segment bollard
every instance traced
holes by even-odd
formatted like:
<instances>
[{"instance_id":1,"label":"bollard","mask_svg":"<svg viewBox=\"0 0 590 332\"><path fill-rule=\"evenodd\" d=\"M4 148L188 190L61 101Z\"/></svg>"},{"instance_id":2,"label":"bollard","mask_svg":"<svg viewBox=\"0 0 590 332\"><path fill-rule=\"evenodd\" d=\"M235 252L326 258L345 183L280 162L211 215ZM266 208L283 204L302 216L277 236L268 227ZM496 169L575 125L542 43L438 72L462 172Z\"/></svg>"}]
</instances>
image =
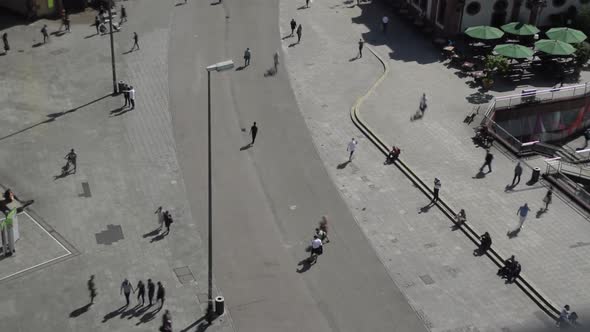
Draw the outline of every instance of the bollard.
<instances>
[{"instance_id":1,"label":"bollard","mask_svg":"<svg viewBox=\"0 0 590 332\"><path fill-rule=\"evenodd\" d=\"M538 167L536 167L533 169L532 176L529 182L530 184L534 184L534 183L538 182L540 175L540 171L542 170Z\"/></svg>"},{"instance_id":2,"label":"bollard","mask_svg":"<svg viewBox=\"0 0 590 332\"><path fill-rule=\"evenodd\" d=\"M224 297L220 296L217 296L215 299L215 312L217 316L219 316L223 315L224 311Z\"/></svg>"}]
</instances>

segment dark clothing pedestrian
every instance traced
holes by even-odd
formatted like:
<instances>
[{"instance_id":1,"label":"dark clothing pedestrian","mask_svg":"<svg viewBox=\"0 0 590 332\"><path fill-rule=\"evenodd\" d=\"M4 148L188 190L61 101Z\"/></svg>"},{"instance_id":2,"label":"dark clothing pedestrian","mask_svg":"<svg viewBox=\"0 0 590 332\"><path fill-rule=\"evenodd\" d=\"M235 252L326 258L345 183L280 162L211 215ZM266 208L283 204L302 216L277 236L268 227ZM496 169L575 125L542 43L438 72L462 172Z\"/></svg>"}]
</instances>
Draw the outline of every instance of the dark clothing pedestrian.
<instances>
[{"instance_id":1,"label":"dark clothing pedestrian","mask_svg":"<svg viewBox=\"0 0 590 332\"><path fill-rule=\"evenodd\" d=\"M140 280L137 285L136 290L138 294L137 296L138 304L141 297L141 302L143 306L145 303L145 286L143 282L143 281Z\"/></svg>"},{"instance_id":2,"label":"dark clothing pedestrian","mask_svg":"<svg viewBox=\"0 0 590 332\"><path fill-rule=\"evenodd\" d=\"M73 172L75 175L77 168L77 155L74 150L75 149L71 149L71 151L66 155L65 159L67 160L66 169L68 169L70 165L71 166L73 167Z\"/></svg>"},{"instance_id":3,"label":"dark clothing pedestrian","mask_svg":"<svg viewBox=\"0 0 590 332\"><path fill-rule=\"evenodd\" d=\"M278 52L275 52L274 57L273 55L274 66L274 70L275 74L277 73L278 69L279 61L279 57Z\"/></svg>"},{"instance_id":4,"label":"dark clothing pedestrian","mask_svg":"<svg viewBox=\"0 0 590 332\"><path fill-rule=\"evenodd\" d=\"M300 23L296 31L298 38L297 44L298 42L299 44L301 39L302 33L302 26Z\"/></svg>"},{"instance_id":5,"label":"dark clothing pedestrian","mask_svg":"<svg viewBox=\"0 0 590 332\"><path fill-rule=\"evenodd\" d=\"M295 29L297 28L297 24L295 20L293 18L290 22L291 32L290 36L293 36L294 34Z\"/></svg>"},{"instance_id":6,"label":"dark clothing pedestrian","mask_svg":"<svg viewBox=\"0 0 590 332\"><path fill-rule=\"evenodd\" d=\"M88 281L88 284L87 284L90 296L90 302L91 304L94 303L94 299L97 295L96 289L94 281L94 275L92 275Z\"/></svg>"},{"instance_id":7,"label":"dark clothing pedestrian","mask_svg":"<svg viewBox=\"0 0 590 332\"><path fill-rule=\"evenodd\" d=\"M549 203L550 205L552 201L552 197L553 189L554 188L550 187L547 192L544 198L543 197L543 201L545 204L545 211L549 210L548 209Z\"/></svg>"},{"instance_id":8,"label":"dark clothing pedestrian","mask_svg":"<svg viewBox=\"0 0 590 332\"><path fill-rule=\"evenodd\" d=\"M358 57L361 58L362 58L362 51L364 46L364 42L361 38L358 43L359 54Z\"/></svg>"},{"instance_id":9,"label":"dark clothing pedestrian","mask_svg":"<svg viewBox=\"0 0 590 332\"><path fill-rule=\"evenodd\" d=\"M170 229L170 225L173 223L173 219L171 215L167 210L164 214L164 224L166 228L166 234L169 234Z\"/></svg>"},{"instance_id":10,"label":"dark clothing pedestrian","mask_svg":"<svg viewBox=\"0 0 590 332\"><path fill-rule=\"evenodd\" d=\"M310 0L306 0L306 8L310 8L309 7Z\"/></svg>"},{"instance_id":11,"label":"dark clothing pedestrian","mask_svg":"<svg viewBox=\"0 0 590 332\"><path fill-rule=\"evenodd\" d=\"M158 287L156 295L156 302L161 301L161 308L164 304L165 300L165 290L162 284L158 281L157 283Z\"/></svg>"},{"instance_id":12,"label":"dark clothing pedestrian","mask_svg":"<svg viewBox=\"0 0 590 332\"><path fill-rule=\"evenodd\" d=\"M256 123L255 121L251 127L250 132L252 139L251 144L252 146L255 142L256 136L257 136L258 128Z\"/></svg>"},{"instance_id":13,"label":"dark clothing pedestrian","mask_svg":"<svg viewBox=\"0 0 590 332\"><path fill-rule=\"evenodd\" d=\"M7 36L7 33L3 33L2 36L3 43L4 45L4 50L6 54L10 49Z\"/></svg>"},{"instance_id":14,"label":"dark clothing pedestrian","mask_svg":"<svg viewBox=\"0 0 590 332\"><path fill-rule=\"evenodd\" d=\"M47 25L44 25L42 29L41 28L41 32L43 36L43 43L47 43L45 42L49 39L49 35L47 29Z\"/></svg>"},{"instance_id":15,"label":"dark clothing pedestrian","mask_svg":"<svg viewBox=\"0 0 590 332\"><path fill-rule=\"evenodd\" d=\"M68 15L66 15L64 19L64 23L66 30L66 31L71 32L70 27L70 20Z\"/></svg>"},{"instance_id":16,"label":"dark clothing pedestrian","mask_svg":"<svg viewBox=\"0 0 590 332\"><path fill-rule=\"evenodd\" d=\"M127 15L126 8L123 6L121 6L121 17L120 24L124 23L122 22L127 22Z\"/></svg>"},{"instance_id":17,"label":"dark clothing pedestrian","mask_svg":"<svg viewBox=\"0 0 590 332\"><path fill-rule=\"evenodd\" d=\"M511 186L513 187L517 185L520 181L520 180L523 170L521 165L520 162L518 162L514 170L514 175Z\"/></svg>"},{"instance_id":18,"label":"dark clothing pedestrian","mask_svg":"<svg viewBox=\"0 0 590 332\"><path fill-rule=\"evenodd\" d=\"M480 172L482 172L485 166L489 166L488 167L489 172L492 172L492 168L491 165L493 158L493 154L488 150L486 150L486 154L484 163L480 169Z\"/></svg>"},{"instance_id":19,"label":"dark clothing pedestrian","mask_svg":"<svg viewBox=\"0 0 590 332\"><path fill-rule=\"evenodd\" d=\"M486 253L492 245L492 241L491 237L488 232L486 232L480 236L480 244L478 249L477 249L475 254L482 255Z\"/></svg>"},{"instance_id":20,"label":"dark clothing pedestrian","mask_svg":"<svg viewBox=\"0 0 590 332\"><path fill-rule=\"evenodd\" d=\"M439 191L441 187L441 181L437 178L434 179L433 197L432 201L433 203L439 200Z\"/></svg>"},{"instance_id":21,"label":"dark clothing pedestrian","mask_svg":"<svg viewBox=\"0 0 590 332\"><path fill-rule=\"evenodd\" d=\"M249 48L247 48L244 53L244 67L248 66L250 63L251 56L251 52Z\"/></svg>"},{"instance_id":22,"label":"dark clothing pedestrian","mask_svg":"<svg viewBox=\"0 0 590 332\"><path fill-rule=\"evenodd\" d=\"M138 51L139 49L140 51L140 48L138 44L138 36L136 32L134 32L133 37L134 43L132 48L131 51L134 51L135 49L136 46Z\"/></svg>"},{"instance_id":23,"label":"dark clothing pedestrian","mask_svg":"<svg viewBox=\"0 0 590 332\"><path fill-rule=\"evenodd\" d=\"M160 331L165 332L172 332L172 324L171 315L169 311L170 310L166 310L162 318L162 325L160 329Z\"/></svg>"},{"instance_id":24,"label":"dark clothing pedestrian","mask_svg":"<svg viewBox=\"0 0 590 332\"><path fill-rule=\"evenodd\" d=\"M151 279L148 279L147 285L148 291L148 296L149 304L151 307L155 291L155 285L152 281Z\"/></svg>"},{"instance_id":25,"label":"dark clothing pedestrian","mask_svg":"<svg viewBox=\"0 0 590 332\"><path fill-rule=\"evenodd\" d=\"M385 33L387 32L387 28L389 20L390 19L386 16L383 16L382 21L382 32Z\"/></svg>"},{"instance_id":26,"label":"dark clothing pedestrian","mask_svg":"<svg viewBox=\"0 0 590 332\"><path fill-rule=\"evenodd\" d=\"M129 94L129 86L125 84L123 87L123 94L125 102L124 107L131 105Z\"/></svg>"},{"instance_id":27,"label":"dark clothing pedestrian","mask_svg":"<svg viewBox=\"0 0 590 332\"><path fill-rule=\"evenodd\" d=\"M101 23L100 18L99 20L99 16L96 16L95 18L95 22L94 24L96 28L96 31L97 35L100 34L100 30L99 30Z\"/></svg>"}]
</instances>

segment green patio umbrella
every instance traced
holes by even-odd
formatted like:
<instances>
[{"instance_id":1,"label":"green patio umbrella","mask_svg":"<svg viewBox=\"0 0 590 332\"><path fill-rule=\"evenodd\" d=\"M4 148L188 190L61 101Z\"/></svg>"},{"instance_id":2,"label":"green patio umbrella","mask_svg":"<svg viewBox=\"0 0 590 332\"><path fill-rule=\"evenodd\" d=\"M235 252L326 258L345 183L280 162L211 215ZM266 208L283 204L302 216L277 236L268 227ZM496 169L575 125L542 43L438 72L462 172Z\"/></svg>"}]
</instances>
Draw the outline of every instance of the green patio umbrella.
<instances>
[{"instance_id":1,"label":"green patio umbrella","mask_svg":"<svg viewBox=\"0 0 590 332\"><path fill-rule=\"evenodd\" d=\"M470 27L465 30L465 34L473 38L477 39L488 40L497 39L501 38L504 34L501 30L494 27L488 26L476 26L474 27Z\"/></svg>"},{"instance_id":2,"label":"green patio umbrella","mask_svg":"<svg viewBox=\"0 0 590 332\"><path fill-rule=\"evenodd\" d=\"M583 32L575 29L564 27L558 28L553 28L546 32L546 34L550 39L554 40L558 40L567 43L579 43L585 40L587 37Z\"/></svg>"},{"instance_id":3,"label":"green patio umbrella","mask_svg":"<svg viewBox=\"0 0 590 332\"><path fill-rule=\"evenodd\" d=\"M527 47L521 45L515 44L500 44L502 45L497 45L494 49L495 52L506 57L516 59L529 58L533 56L534 52L533 50Z\"/></svg>"},{"instance_id":4,"label":"green patio umbrella","mask_svg":"<svg viewBox=\"0 0 590 332\"><path fill-rule=\"evenodd\" d=\"M540 40L535 43L535 49L542 52L552 55L561 56L570 55L575 52L575 48L571 45L567 43L557 40L550 40L544 39L546 40Z\"/></svg>"},{"instance_id":5,"label":"green patio umbrella","mask_svg":"<svg viewBox=\"0 0 590 332\"><path fill-rule=\"evenodd\" d=\"M529 24L525 24L520 22L512 22L501 26L501 29L505 32L513 35L524 36L528 36L537 34L540 30L534 26Z\"/></svg>"}]
</instances>

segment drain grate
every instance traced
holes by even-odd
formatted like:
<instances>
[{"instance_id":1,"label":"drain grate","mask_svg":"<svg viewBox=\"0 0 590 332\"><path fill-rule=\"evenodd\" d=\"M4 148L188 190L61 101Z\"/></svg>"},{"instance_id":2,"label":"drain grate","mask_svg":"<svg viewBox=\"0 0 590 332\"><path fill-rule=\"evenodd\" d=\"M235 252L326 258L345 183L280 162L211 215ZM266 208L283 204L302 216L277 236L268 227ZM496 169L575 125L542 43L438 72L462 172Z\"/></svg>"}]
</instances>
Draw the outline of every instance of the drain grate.
<instances>
[{"instance_id":1,"label":"drain grate","mask_svg":"<svg viewBox=\"0 0 590 332\"><path fill-rule=\"evenodd\" d=\"M182 285L187 284L193 281L195 281L194 274L193 276L192 272L188 266L172 269L177 277L181 283Z\"/></svg>"},{"instance_id":2,"label":"drain grate","mask_svg":"<svg viewBox=\"0 0 590 332\"><path fill-rule=\"evenodd\" d=\"M419 277L423 282L426 285L430 285L435 283L433 279L432 279L430 275L426 274L426 275L419 276Z\"/></svg>"}]
</instances>

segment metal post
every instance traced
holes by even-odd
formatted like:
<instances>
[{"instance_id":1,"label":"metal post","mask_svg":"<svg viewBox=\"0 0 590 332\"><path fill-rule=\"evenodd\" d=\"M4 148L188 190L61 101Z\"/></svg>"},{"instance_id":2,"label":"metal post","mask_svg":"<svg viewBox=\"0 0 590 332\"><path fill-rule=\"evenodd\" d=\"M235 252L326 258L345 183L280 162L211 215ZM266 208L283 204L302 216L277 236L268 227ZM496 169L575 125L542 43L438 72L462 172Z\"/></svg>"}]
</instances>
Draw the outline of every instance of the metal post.
<instances>
[{"instance_id":1,"label":"metal post","mask_svg":"<svg viewBox=\"0 0 590 332\"><path fill-rule=\"evenodd\" d=\"M113 84L113 94L117 94L117 81L116 77L115 58L114 48L113 29L113 22L111 6L110 0L108 6L109 20L110 39L111 53L112 70Z\"/></svg>"},{"instance_id":2,"label":"metal post","mask_svg":"<svg viewBox=\"0 0 590 332\"><path fill-rule=\"evenodd\" d=\"M212 188L211 143L211 75L210 71L207 71L208 75L208 303L206 317L207 322L210 324L213 319L213 302L212 275L213 277L212 268Z\"/></svg>"}]
</instances>

